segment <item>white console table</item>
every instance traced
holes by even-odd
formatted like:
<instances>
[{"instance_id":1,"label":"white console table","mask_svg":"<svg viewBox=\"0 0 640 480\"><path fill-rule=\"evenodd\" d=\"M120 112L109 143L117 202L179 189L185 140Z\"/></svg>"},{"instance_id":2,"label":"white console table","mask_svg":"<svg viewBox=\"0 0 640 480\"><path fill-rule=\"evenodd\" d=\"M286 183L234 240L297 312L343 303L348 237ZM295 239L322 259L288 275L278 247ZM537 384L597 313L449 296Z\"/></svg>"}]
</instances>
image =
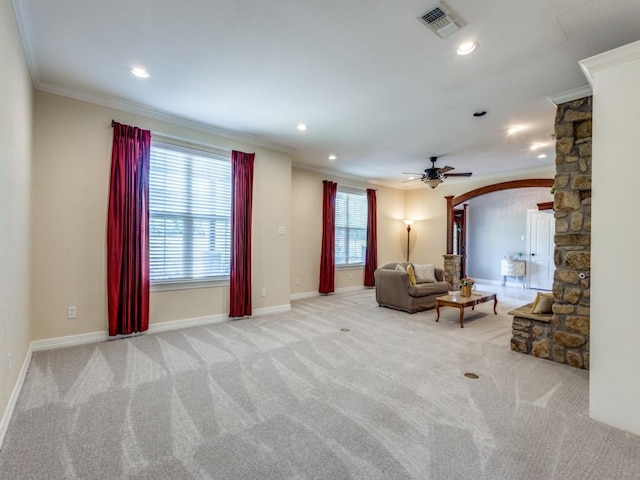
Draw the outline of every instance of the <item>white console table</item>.
<instances>
[{"instance_id":1,"label":"white console table","mask_svg":"<svg viewBox=\"0 0 640 480\"><path fill-rule=\"evenodd\" d=\"M525 260L515 259L501 259L501 275L503 278L502 285L504 286L506 283L506 277L510 276L515 277L517 282L518 277L522 277L522 285L524 289L525 287L526 264Z\"/></svg>"}]
</instances>

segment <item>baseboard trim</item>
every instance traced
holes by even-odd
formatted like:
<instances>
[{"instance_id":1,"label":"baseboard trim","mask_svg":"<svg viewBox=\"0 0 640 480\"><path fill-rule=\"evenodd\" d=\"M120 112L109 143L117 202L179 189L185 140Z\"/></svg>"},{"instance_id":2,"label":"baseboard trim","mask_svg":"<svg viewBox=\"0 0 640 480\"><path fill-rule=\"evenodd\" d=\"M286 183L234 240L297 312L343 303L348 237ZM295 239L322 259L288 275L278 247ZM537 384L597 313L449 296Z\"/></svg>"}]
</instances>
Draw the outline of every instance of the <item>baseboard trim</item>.
<instances>
[{"instance_id":1,"label":"baseboard trim","mask_svg":"<svg viewBox=\"0 0 640 480\"><path fill-rule=\"evenodd\" d=\"M29 346L15 385L9 399L7 406L1 419L0 420L0 451L2 448L3 444L8 428L10 420L12 417L18 398L23 386L31 359L33 350L33 341Z\"/></svg>"},{"instance_id":2,"label":"baseboard trim","mask_svg":"<svg viewBox=\"0 0 640 480\"><path fill-rule=\"evenodd\" d=\"M94 332L33 341L30 346L30 351L38 351L72 346L104 341L112 339L105 330L101 332ZM214 315L182 319L150 324L146 333L155 333L192 327L220 323L230 320L227 313ZM263 308L253 310L252 316L256 317L278 313L285 313L291 310L290 304Z\"/></svg>"},{"instance_id":3,"label":"baseboard trim","mask_svg":"<svg viewBox=\"0 0 640 480\"><path fill-rule=\"evenodd\" d=\"M320 292L302 292L300 293L293 293L289 296L289 300L303 300L306 298L320 297ZM356 285L352 287L346 287L336 288L333 293L338 293L353 292L357 290L363 290L366 288L370 288L363 285Z\"/></svg>"},{"instance_id":4,"label":"baseboard trim","mask_svg":"<svg viewBox=\"0 0 640 480\"><path fill-rule=\"evenodd\" d=\"M474 277L474 279L475 283L480 284L499 285L501 285L502 282L499 280L491 280L487 279L477 278Z\"/></svg>"},{"instance_id":5,"label":"baseboard trim","mask_svg":"<svg viewBox=\"0 0 640 480\"><path fill-rule=\"evenodd\" d=\"M94 332L46 339L31 341L31 347L32 351L39 351L78 345L98 342L107 340L109 338L106 331Z\"/></svg>"},{"instance_id":6,"label":"baseboard trim","mask_svg":"<svg viewBox=\"0 0 640 480\"><path fill-rule=\"evenodd\" d=\"M475 282L476 283L483 284L496 285L503 286L501 280L496 280L482 279L474 278ZM523 288L523 284L522 281L511 281L507 280L504 286L511 287L518 287Z\"/></svg>"},{"instance_id":7,"label":"baseboard trim","mask_svg":"<svg viewBox=\"0 0 640 480\"><path fill-rule=\"evenodd\" d=\"M148 333L155 333L186 328L211 324L222 323L228 320L229 318L227 314L217 314L208 316L198 317L155 323L149 325Z\"/></svg>"},{"instance_id":8,"label":"baseboard trim","mask_svg":"<svg viewBox=\"0 0 640 480\"><path fill-rule=\"evenodd\" d=\"M309 292L303 292L290 295L290 300L298 300L316 297L320 296L320 293L316 291L311 291ZM367 287L360 285L358 286L354 286L337 288L334 293L342 293L361 290L371 287Z\"/></svg>"},{"instance_id":9,"label":"baseboard trim","mask_svg":"<svg viewBox=\"0 0 640 480\"><path fill-rule=\"evenodd\" d=\"M368 287L366 287L363 285L359 285L357 286L353 286L337 288L334 293L342 293L360 290L363 290Z\"/></svg>"},{"instance_id":10,"label":"baseboard trim","mask_svg":"<svg viewBox=\"0 0 640 480\"><path fill-rule=\"evenodd\" d=\"M285 305L281 305L277 306L260 308L253 311L252 316L257 317L274 314L279 313L286 313L291 311L291 307L290 303Z\"/></svg>"},{"instance_id":11,"label":"baseboard trim","mask_svg":"<svg viewBox=\"0 0 640 480\"><path fill-rule=\"evenodd\" d=\"M290 300L298 300L316 297L320 296L319 292L315 291L311 291L309 292L304 292L293 294L290 295Z\"/></svg>"}]
</instances>

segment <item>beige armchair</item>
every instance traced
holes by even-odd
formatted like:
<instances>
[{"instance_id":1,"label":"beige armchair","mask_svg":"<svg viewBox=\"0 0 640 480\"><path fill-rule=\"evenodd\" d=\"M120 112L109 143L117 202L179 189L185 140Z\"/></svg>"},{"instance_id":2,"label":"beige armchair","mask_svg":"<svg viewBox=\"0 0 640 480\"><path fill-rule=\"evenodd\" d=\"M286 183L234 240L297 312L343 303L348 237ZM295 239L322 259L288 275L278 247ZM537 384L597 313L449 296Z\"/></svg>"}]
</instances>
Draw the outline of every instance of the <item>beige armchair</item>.
<instances>
[{"instance_id":1,"label":"beige armchair","mask_svg":"<svg viewBox=\"0 0 640 480\"><path fill-rule=\"evenodd\" d=\"M387 264L374 271L375 280L376 300L379 305L412 313L434 308L437 297L446 295L451 288L450 284L444 280L444 270L435 267L436 283L422 283L414 285L410 284L409 275L405 272L395 271L396 262ZM401 261L400 265L406 267L409 263Z\"/></svg>"}]
</instances>

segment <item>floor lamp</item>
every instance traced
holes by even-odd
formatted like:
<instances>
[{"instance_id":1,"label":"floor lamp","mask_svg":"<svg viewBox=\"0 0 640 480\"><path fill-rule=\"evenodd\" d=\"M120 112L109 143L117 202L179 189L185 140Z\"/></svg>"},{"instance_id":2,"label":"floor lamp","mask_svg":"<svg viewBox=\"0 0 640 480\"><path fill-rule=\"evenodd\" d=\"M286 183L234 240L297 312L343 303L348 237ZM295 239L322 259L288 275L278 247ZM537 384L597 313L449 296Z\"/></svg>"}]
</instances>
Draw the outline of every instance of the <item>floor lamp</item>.
<instances>
[{"instance_id":1,"label":"floor lamp","mask_svg":"<svg viewBox=\"0 0 640 480\"><path fill-rule=\"evenodd\" d=\"M406 219L402 221L406 224L407 228L407 260L405 261L409 262L409 254L410 240L410 236L411 226L414 222L414 220L410 220Z\"/></svg>"}]
</instances>

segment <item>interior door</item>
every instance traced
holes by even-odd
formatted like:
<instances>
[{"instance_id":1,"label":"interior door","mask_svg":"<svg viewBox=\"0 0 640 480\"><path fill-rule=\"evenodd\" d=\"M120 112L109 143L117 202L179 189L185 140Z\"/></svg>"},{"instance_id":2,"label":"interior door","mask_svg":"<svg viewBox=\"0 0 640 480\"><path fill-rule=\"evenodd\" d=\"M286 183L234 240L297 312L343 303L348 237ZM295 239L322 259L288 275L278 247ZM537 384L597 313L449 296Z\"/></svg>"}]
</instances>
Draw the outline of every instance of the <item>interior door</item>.
<instances>
[{"instance_id":1,"label":"interior door","mask_svg":"<svg viewBox=\"0 0 640 480\"><path fill-rule=\"evenodd\" d=\"M463 209L454 210L453 214L453 254L461 255L461 278L466 277L466 224L467 204L463 204Z\"/></svg>"},{"instance_id":2,"label":"interior door","mask_svg":"<svg viewBox=\"0 0 640 480\"><path fill-rule=\"evenodd\" d=\"M528 226L527 231L528 239L527 243L528 247L528 256L527 275L529 288L545 290L551 290L553 285L553 277L555 268L553 255L554 251L555 219L552 212L532 210L528 212Z\"/></svg>"}]
</instances>

